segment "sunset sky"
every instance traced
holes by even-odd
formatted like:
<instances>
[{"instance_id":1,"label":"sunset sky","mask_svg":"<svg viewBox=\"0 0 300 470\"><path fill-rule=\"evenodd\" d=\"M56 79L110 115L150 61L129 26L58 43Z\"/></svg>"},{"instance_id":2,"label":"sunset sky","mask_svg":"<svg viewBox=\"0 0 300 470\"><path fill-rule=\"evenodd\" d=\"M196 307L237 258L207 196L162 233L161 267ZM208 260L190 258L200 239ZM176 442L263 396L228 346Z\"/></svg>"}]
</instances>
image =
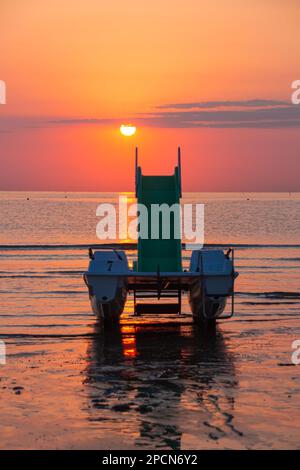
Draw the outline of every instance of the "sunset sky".
<instances>
[{"instance_id":1,"label":"sunset sky","mask_svg":"<svg viewBox=\"0 0 300 470\"><path fill-rule=\"evenodd\" d=\"M300 191L300 105L291 105L292 82L300 78L300 0L170 0L132 1L110 0L0 0L0 79L7 83L7 105L0 105L0 190L118 191L134 189L134 146L139 145L141 164L145 173L171 173L176 162L176 147L182 146L183 186L184 191ZM132 123L138 127L135 137L123 137L118 128L123 123Z\"/></svg>"}]
</instances>

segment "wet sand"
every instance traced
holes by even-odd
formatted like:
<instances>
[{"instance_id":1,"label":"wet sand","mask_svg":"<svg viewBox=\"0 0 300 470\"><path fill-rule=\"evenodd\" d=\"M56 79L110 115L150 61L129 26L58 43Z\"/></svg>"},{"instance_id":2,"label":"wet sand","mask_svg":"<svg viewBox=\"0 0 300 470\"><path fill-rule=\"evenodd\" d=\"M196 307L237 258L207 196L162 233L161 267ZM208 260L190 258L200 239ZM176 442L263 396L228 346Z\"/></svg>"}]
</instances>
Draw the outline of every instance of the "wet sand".
<instances>
[{"instance_id":1,"label":"wet sand","mask_svg":"<svg viewBox=\"0 0 300 470\"><path fill-rule=\"evenodd\" d=\"M291 342L295 336L300 337L300 329L294 320L282 321L239 322L234 320L218 326L216 331L201 331L190 325L190 317L186 316L175 323L163 325L148 321L123 321L120 331L103 334L96 329L89 335L49 338L25 337L8 340L8 364L1 368L1 448L81 449L216 449L299 448L299 425L300 419L299 400L300 384L299 367L290 364Z\"/></svg>"}]
</instances>

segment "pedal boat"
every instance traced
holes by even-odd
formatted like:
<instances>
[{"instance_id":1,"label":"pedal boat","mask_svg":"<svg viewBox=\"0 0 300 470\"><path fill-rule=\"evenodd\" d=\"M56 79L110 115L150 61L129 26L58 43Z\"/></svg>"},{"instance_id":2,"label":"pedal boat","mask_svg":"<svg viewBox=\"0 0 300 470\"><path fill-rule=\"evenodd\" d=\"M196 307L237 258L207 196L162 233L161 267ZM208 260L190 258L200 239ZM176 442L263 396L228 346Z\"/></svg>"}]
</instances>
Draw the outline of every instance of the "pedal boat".
<instances>
[{"instance_id":1,"label":"pedal boat","mask_svg":"<svg viewBox=\"0 0 300 470\"><path fill-rule=\"evenodd\" d=\"M226 251L206 248L192 251L190 260L189 271L182 270L182 244L180 239L172 239L168 240L160 238L156 239L146 239L138 238L137 251L137 259L130 270L125 251L108 248L104 249L89 250L90 261L88 269L84 274L84 280L88 288L92 310L105 325L111 325L117 322L124 309L128 294L133 294L135 315L150 314L181 314L182 295L187 294L194 321L199 322L214 322L218 319L230 318L234 312L234 282L238 274L234 268L234 252L231 248ZM166 204L170 206L180 201L181 193L181 177L180 148L178 154L178 163L172 176L144 176L138 164L136 150L136 195L138 203L144 204L147 208L152 204ZM231 308L229 313L224 314L227 298L231 298ZM148 303L147 299L156 299L156 302Z\"/></svg>"}]
</instances>

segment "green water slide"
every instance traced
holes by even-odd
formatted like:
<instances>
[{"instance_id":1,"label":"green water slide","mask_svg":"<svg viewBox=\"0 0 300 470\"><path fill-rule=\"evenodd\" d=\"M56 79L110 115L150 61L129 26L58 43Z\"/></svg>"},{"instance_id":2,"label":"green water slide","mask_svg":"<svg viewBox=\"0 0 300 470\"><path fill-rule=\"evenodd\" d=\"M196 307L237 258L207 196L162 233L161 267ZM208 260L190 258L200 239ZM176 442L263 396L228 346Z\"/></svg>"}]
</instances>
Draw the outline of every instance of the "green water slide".
<instances>
[{"instance_id":1,"label":"green water slide","mask_svg":"<svg viewBox=\"0 0 300 470\"><path fill-rule=\"evenodd\" d=\"M181 180L180 147L178 150L178 164L175 168L174 174L170 176L144 176L141 169L138 165L138 156L136 148L136 195L138 204L143 204L147 209L147 214L146 225L148 225L148 240L139 235L138 244L138 254L137 271L142 272L182 272L181 246L179 205L181 194ZM143 224L145 230L145 218Z\"/></svg>"}]
</instances>

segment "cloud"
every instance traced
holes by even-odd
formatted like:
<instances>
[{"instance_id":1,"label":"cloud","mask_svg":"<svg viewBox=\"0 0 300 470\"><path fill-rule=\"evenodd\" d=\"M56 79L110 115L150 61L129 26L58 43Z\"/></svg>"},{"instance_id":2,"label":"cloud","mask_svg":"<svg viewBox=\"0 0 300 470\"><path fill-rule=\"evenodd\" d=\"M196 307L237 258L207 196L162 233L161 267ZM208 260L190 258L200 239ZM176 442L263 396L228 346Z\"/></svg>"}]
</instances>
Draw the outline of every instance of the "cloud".
<instances>
[{"instance_id":1,"label":"cloud","mask_svg":"<svg viewBox=\"0 0 300 470\"><path fill-rule=\"evenodd\" d=\"M197 102L179 103L167 104L156 106L156 109L203 109L225 107L262 107L285 106L289 106L290 104L289 102L278 100L256 99L241 101L217 101Z\"/></svg>"},{"instance_id":2,"label":"cloud","mask_svg":"<svg viewBox=\"0 0 300 470\"><path fill-rule=\"evenodd\" d=\"M143 123L157 127L180 128L264 128L287 128L300 127L300 107L284 101L278 100L254 99L243 101L220 101L198 102L178 103L156 106L157 111L144 114L142 120Z\"/></svg>"},{"instance_id":3,"label":"cloud","mask_svg":"<svg viewBox=\"0 0 300 470\"><path fill-rule=\"evenodd\" d=\"M20 116L2 116L0 119L0 133L4 133L11 132L18 130L27 129L36 129L65 126L68 126L84 124L90 125L95 124L103 125L115 123L119 123L119 120L114 119L98 118L64 117L42 117Z\"/></svg>"},{"instance_id":4,"label":"cloud","mask_svg":"<svg viewBox=\"0 0 300 470\"><path fill-rule=\"evenodd\" d=\"M113 119L93 118L92 118L51 118L46 121L48 124L53 125L67 125L88 124L103 124L101 125L110 124L114 122L120 123L120 120Z\"/></svg>"},{"instance_id":5,"label":"cloud","mask_svg":"<svg viewBox=\"0 0 300 470\"><path fill-rule=\"evenodd\" d=\"M112 125L119 126L122 120L134 123L132 124L163 128L251 128L262 129L273 128L277 129L296 128L300 127L300 105L295 105L279 100L254 99L243 101L220 101L177 103L157 106L154 112L142 113L135 116L124 116L120 119L113 118L67 117L0 117L0 132L11 132L22 129L34 129L63 126L86 125Z\"/></svg>"}]
</instances>

